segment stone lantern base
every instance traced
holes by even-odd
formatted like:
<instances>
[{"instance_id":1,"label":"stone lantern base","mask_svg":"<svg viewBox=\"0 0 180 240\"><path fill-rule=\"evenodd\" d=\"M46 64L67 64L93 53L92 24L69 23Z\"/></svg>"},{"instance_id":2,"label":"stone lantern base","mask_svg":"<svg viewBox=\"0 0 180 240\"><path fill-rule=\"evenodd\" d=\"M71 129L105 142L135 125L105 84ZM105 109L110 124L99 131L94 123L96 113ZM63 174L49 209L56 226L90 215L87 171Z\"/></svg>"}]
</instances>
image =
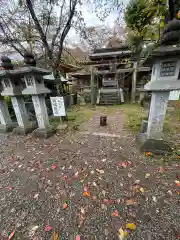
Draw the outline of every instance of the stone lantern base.
<instances>
[{"instance_id":1,"label":"stone lantern base","mask_svg":"<svg viewBox=\"0 0 180 240\"><path fill-rule=\"evenodd\" d=\"M136 138L136 141L139 147L142 152L150 152L154 154L160 154L164 155L168 154L172 152L172 150L168 143L168 142L164 141L166 140L161 139L163 140L148 139L146 133L139 133Z\"/></svg>"},{"instance_id":2,"label":"stone lantern base","mask_svg":"<svg viewBox=\"0 0 180 240\"><path fill-rule=\"evenodd\" d=\"M33 130L37 128L37 123L35 122L30 122L29 124L23 127L21 126L17 126L19 127L14 128L13 132L17 134L24 135L25 135L32 132Z\"/></svg>"},{"instance_id":3,"label":"stone lantern base","mask_svg":"<svg viewBox=\"0 0 180 240\"><path fill-rule=\"evenodd\" d=\"M37 137L43 138L47 138L52 136L53 135L55 131L53 130L51 126L50 126L46 128L38 128L34 130L33 135Z\"/></svg>"}]
</instances>

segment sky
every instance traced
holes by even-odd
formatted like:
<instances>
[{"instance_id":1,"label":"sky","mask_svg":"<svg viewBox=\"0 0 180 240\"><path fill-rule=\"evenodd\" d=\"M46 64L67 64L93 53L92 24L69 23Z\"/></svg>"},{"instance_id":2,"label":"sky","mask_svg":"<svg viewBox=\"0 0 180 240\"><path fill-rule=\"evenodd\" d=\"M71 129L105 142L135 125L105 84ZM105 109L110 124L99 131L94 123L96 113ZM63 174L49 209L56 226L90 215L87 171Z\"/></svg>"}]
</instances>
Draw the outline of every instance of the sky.
<instances>
[{"instance_id":1,"label":"sky","mask_svg":"<svg viewBox=\"0 0 180 240\"><path fill-rule=\"evenodd\" d=\"M96 13L88 6L83 6L82 11L83 17L87 26L96 26L104 24L105 25L108 27L113 28L115 20L117 19L118 13L114 11L114 12L111 13L103 23L100 20L96 15ZM71 29L68 35L68 41L69 39L72 44L77 44L79 41L79 39L74 29ZM128 4L129 0L122 0L125 7Z\"/></svg>"}]
</instances>

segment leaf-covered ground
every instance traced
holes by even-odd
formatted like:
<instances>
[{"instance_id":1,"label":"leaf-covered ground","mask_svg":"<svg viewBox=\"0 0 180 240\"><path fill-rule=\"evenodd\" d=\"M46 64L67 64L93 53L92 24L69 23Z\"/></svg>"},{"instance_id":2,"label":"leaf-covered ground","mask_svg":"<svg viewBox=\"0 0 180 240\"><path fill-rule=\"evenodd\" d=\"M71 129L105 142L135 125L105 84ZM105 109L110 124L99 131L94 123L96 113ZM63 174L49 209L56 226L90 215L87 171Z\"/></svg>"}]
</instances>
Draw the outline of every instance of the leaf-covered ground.
<instances>
[{"instance_id":1,"label":"leaf-covered ground","mask_svg":"<svg viewBox=\"0 0 180 240\"><path fill-rule=\"evenodd\" d=\"M19 239L23 240L30 239L38 240L83 239L112 240L117 238L118 230L122 239L171 240L180 238L180 163L171 161L166 167L161 159L142 156L136 147L134 137L124 129L124 119L123 112L120 108L113 112L105 112L108 116L108 127L99 127L100 109L94 111L94 115L89 122L84 125L83 130L75 133L57 134L46 140L33 138L29 135L25 137L21 136L10 135L6 138L1 134L2 141L0 151L0 227L1 239Z\"/></svg>"}]
</instances>

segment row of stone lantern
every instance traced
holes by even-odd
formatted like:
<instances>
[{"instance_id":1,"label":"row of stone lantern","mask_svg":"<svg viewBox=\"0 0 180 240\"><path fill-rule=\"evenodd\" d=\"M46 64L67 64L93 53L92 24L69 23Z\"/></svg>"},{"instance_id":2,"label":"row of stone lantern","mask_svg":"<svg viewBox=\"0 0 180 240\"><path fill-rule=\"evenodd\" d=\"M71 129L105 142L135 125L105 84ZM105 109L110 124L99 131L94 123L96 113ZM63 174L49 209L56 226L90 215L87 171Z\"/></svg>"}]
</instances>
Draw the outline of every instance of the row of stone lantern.
<instances>
[{"instance_id":1,"label":"row of stone lantern","mask_svg":"<svg viewBox=\"0 0 180 240\"><path fill-rule=\"evenodd\" d=\"M0 80L2 89L1 93L0 106L0 131L3 132L13 131L20 134L24 134L34 131L35 136L43 137L47 137L53 134L52 127L50 126L45 99L45 94L49 94L50 90L44 86L44 81L43 76L51 74L51 71L42 68L36 67L36 63L34 57L31 53L26 52L24 55L24 59L25 65L14 70L10 59L6 57L1 58L3 70L0 71ZM31 95L34 108L36 116L36 122L30 122L23 95ZM17 122L16 124L12 122L8 109L7 103L3 98L3 96L10 96L14 110L16 116Z\"/></svg>"}]
</instances>

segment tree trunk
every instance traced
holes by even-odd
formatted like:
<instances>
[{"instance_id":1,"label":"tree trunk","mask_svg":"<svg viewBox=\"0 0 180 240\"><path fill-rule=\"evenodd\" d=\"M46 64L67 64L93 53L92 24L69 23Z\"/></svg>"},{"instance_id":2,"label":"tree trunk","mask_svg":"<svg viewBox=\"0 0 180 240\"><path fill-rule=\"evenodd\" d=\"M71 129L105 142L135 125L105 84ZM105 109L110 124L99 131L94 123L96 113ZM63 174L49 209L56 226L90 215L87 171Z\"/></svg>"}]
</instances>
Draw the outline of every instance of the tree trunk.
<instances>
[{"instance_id":1,"label":"tree trunk","mask_svg":"<svg viewBox=\"0 0 180 240\"><path fill-rule=\"evenodd\" d=\"M131 103L135 103L136 93L136 88L137 74L138 63L136 62L134 62L133 65L133 70L132 83L131 98Z\"/></svg>"}]
</instances>

